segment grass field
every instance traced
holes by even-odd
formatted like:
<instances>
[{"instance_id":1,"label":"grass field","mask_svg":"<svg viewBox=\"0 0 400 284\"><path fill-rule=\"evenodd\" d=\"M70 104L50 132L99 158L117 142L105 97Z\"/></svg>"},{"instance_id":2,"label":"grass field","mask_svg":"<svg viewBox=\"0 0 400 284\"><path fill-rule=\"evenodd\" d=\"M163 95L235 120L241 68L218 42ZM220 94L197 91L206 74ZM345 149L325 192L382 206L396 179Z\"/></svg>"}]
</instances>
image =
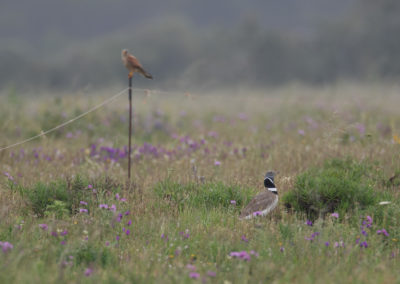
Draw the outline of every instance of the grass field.
<instances>
[{"instance_id":1,"label":"grass field","mask_svg":"<svg viewBox=\"0 0 400 284\"><path fill-rule=\"evenodd\" d=\"M296 85L271 90L220 92L215 94L145 93L141 91L134 92L134 121L132 183L127 182L127 98L123 97L70 125L38 139L0 153L0 283L186 283L197 282L222 283L400 283L400 110L400 88L395 86L342 84L336 86L312 88ZM104 100L112 91L98 94L32 95L28 97L5 91L0 98L0 146L6 146L33 136L72 118ZM263 176L267 170L277 171L276 182L281 197L279 206L271 215L244 222L238 219L239 212L256 193L263 191ZM382 201L392 201L387 205L378 205ZM320 197L325 193L329 200Z\"/></svg>"}]
</instances>

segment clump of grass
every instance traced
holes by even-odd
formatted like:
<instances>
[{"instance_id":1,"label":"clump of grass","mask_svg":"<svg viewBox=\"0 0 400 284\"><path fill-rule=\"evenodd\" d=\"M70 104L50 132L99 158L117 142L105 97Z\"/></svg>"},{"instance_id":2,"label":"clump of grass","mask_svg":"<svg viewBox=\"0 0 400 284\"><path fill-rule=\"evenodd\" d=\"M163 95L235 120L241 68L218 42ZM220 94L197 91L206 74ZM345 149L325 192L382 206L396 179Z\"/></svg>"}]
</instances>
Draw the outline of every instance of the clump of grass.
<instances>
[{"instance_id":1,"label":"clump of grass","mask_svg":"<svg viewBox=\"0 0 400 284\"><path fill-rule=\"evenodd\" d=\"M16 188L27 203L27 208L31 210L37 217L53 216L56 218L60 219L65 216L79 213L80 201L85 200L92 200L93 192L91 188L95 188L96 196L108 195L112 192L119 192L123 188L121 184L110 178L100 179L93 183L90 182L84 177L78 175L73 178L60 179L47 183L39 182L31 187L26 187L10 183L10 189ZM91 186L89 189L89 183Z\"/></svg>"},{"instance_id":2,"label":"clump of grass","mask_svg":"<svg viewBox=\"0 0 400 284\"><path fill-rule=\"evenodd\" d=\"M94 246L89 244L86 244L76 249L75 253L75 258L74 258L77 265L79 265L83 264L88 265L93 263L97 263L104 267L114 262L113 256L110 251L107 247L102 247L104 248Z\"/></svg>"},{"instance_id":3,"label":"clump of grass","mask_svg":"<svg viewBox=\"0 0 400 284\"><path fill-rule=\"evenodd\" d=\"M357 162L348 158L349 159L335 159L325 162L322 168L314 167L299 175L296 180L295 185L293 190L284 195L283 200L286 207L298 212L305 214L311 218L316 218L320 216L324 216L326 213L338 211L344 213L356 208L364 208L378 203L378 194L373 188L374 181L372 175L372 165L367 162Z\"/></svg>"},{"instance_id":4,"label":"clump of grass","mask_svg":"<svg viewBox=\"0 0 400 284\"><path fill-rule=\"evenodd\" d=\"M62 219L64 215L68 215L70 212L68 209L68 204L65 202L58 200L53 200L55 201L48 205L47 204L44 214L46 216L53 216L58 219Z\"/></svg>"},{"instance_id":5,"label":"clump of grass","mask_svg":"<svg viewBox=\"0 0 400 284\"><path fill-rule=\"evenodd\" d=\"M79 206L79 201L84 199L89 193L87 190L87 182L83 180L80 176L76 176L74 180L70 181L60 180L48 183L37 182L33 187L19 187L19 191L33 213L40 217L53 215L57 218L61 218L65 215L76 213L77 209Z\"/></svg>"},{"instance_id":6,"label":"clump of grass","mask_svg":"<svg viewBox=\"0 0 400 284\"><path fill-rule=\"evenodd\" d=\"M236 205L235 208L241 208L250 198L254 190L250 188L244 188L237 185L225 185L224 183L220 182L200 184L194 183L182 184L168 179L155 185L154 191L158 197L168 202L177 207L179 211L189 207L196 208L204 208L208 209L222 207L229 208L227 207L232 207L231 200L234 200Z\"/></svg>"}]
</instances>

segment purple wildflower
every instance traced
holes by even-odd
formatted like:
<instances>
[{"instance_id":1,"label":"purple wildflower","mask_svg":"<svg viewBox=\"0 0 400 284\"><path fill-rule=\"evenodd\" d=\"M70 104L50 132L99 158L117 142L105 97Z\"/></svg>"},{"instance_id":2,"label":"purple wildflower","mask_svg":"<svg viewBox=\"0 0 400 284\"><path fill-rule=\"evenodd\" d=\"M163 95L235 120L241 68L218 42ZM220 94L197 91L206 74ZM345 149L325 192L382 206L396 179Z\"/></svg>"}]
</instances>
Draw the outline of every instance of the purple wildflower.
<instances>
[{"instance_id":1,"label":"purple wildflower","mask_svg":"<svg viewBox=\"0 0 400 284\"><path fill-rule=\"evenodd\" d=\"M248 261L251 259L250 255L245 251L241 251L239 255L239 258L243 260Z\"/></svg>"},{"instance_id":2,"label":"purple wildflower","mask_svg":"<svg viewBox=\"0 0 400 284\"><path fill-rule=\"evenodd\" d=\"M365 133L366 128L365 127L362 123L357 123L356 122L355 127L358 131L361 136L363 136Z\"/></svg>"},{"instance_id":3,"label":"purple wildflower","mask_svg":"<svg viewBox=\"0 0 400 284\"><path fill-rule=\"evenodd\" d=\"M120 196L117 192L115 195L116 200L120 200Z\"/></svg>"},{"instance_id":4,"label":"purple wildflower","mask_svg":"<svg viewBox=\"0 0 400 284\"><path fill-rule=\"evenodd\" d=\"M299 135L304 136L305 135L305 131L301 129L299 129L298 132Z\"/></svg>"},{"instance_id":5,"label":"purple wildflower","mask_svg":"<svg viewBox=\"0 0 400 284\"><path fill-rule=\"evenodd\" d=\"M108 242L107 240L105 243L105 246L109 246L110 244L109 240Z\"/></svg>"},{"instance_id":6,"label":"purple wildflower","mask_svg":"<svg viewBox=\"0 0 400 284\"><path fill-rule=\"evenodd\" d=\"M114 212L116 211L116 205L114 204L113 203L109 209Z\"/></svg>"},{"instance_id":7,"label":"purple wildflower","mask_svg":"<svg viewBox=\"0 0 400 284\"><path fill-rule=\"evenodd\" d=\"M208 271L207 274L207 276L212 277L216 277L216 272L212 271Z\"/></svg>"},{"instance_id":8,"label":"purple wildflower","mask_svg":"<svg viewBox=\"0 0 400 284\"><path fill-rule=\"evenodd\" d=\"M361 247L367 248L368 246L367 242L365 241L361 243L360 246Z\"/></svg>"},{"instance_id":9,"label":"purple wildflower","mask_svg":"<svg viewBox=\"0 0 400 284\"><path fill-rule=\"evenodd\" d=\"M116 237L116 241L119 241L120 240L120 236L118 234Z\"/></svg>"},{"instance_id":10,"label":"purple wildflower","mask_svg":"<svg viewBox=\"0 0 400 284\"><path fill-rule=\"evenodd\" d=\"M106 204L100 204L99 207L100 208L108 209L108 205Z\"/></svg>"},{"instance_id":11,"label":"purple wildflower","mask_svg":"<svg viewBox=\"0 0 400 284\"><path fill-rule=\"evenodd\" d=\"M68 231L66 230L63 231L59 234L62 236L66 236L68 233Z\"/></svg>"},{"instance_id":12,"label":"purple wildflower","mask_svg":"<svg viewBox=\"0 0 400 284\"><path fill-rule=\"evenodd\" d=\"M93 189L93 185L89 184L88 187L88 189Z\"/></svg>"},{"instance_id":13,"label":"purple wildflower","mask_svg":"<svg viewBox=\"0 0 400 284\"><path fill-rule=\"evenodd\" d=\"M66 243L66 241L64 240L63 241L62 240L60 244L62 245L65 245Z\"/></svg>"},{"instance_id":14,"label":"purple wildflower","mask_svg":"<svg viewBox=\"0 0 400 284\"><path fill-rule=\"evenodd\" d=\"M366 231L364 230L363 229L361 233L365 236L367 236L368 235Z\"/></svg>"},{"instance_id":15,"label":"purple wildflower","mask_svg":"<svg viewBox=\"0 0 400 284\"><path fill-rule=\"evenodd\" d=\"M79 211L81 213L88 213L88 210L83 208L80 208Z\"/></svg>"},{"instance_id":16,"label":"purple wildflower","mask_svg":"<svg viewBox=\"0 0 400 284\"><path fill-rule=\"evenodd\" d=\"M211 137L215 138L218 137L218 133L214 131L210 131L209 133L208 131L208 136Z\"/></svg>"},{"instance_id":17,"label":"purple wildflower","mask_svg":"<svg viewBox=\"0 0 400 284\"><path fill-rule=\"evenodd\" d=\"M39 227L45 231L48 230L48 225L46 224L39 224Z\"/></svg>"},{"instance_id":18,"label":"purple wildflower","mask_svg":"<svg viewBox=\"0 0 400 284\"><path fill-rule=\"evenodd\" d=\"M10 181L14 181L14 179L8 172L4 172L4 174Z\"/></svg>"},{"instance_id":19,"label":"purple wildflower","mask_svg":"<svg viewBox=\"0 0 400 284\"><path fill-rule=\"evenodd\" d=\"M306 240L313 241L314 240L316 236L320 235L320 233L319 232L315 232L313 233L312 233L310 237L305 237Z\"/></svg>"},{"instance_id":20,"label":"purple wildflower","mask_svg":"<svg viewBox=\"0 0 400 284\"><path fill-rule=\"evenodd\" d=\"M373 222L373 220L371 216L368 216L366 217L369 224L372 224Z\"/></svg>"},{"instance_id":21,"label":"purple wildflower","mask_svg":"<svg viewBox=\"0 0 400 284\"><path fill-rule=\"evenodd\" d=\"M253 255L257 257L259 256L259 253L254 251L255 250L251 250L250 253L250 255Z\"/></svg>"},{"instance_id":22,"label":"purple wildflower","mask_svg":"<svg viewBox=\"0 0 400 284\"><path fill-rule=\"evenodd\" d=\"M332 217L337 218L335 219L339 218L339 214L335 212L336 213L332 213L331 216Z\"/></svg>"},{"instance_id":23,"label":"purple wildflower","mask_svg":"<svg viewBox=\"0 0 400 284\"><path fill-rule=\"evenodd\" d=\"M326 243L325 241L325 245L327 248L330 244L328 240Z\"/></svg>"},{"instance_id":24,"label":"purple wildflower","mask_svg":"<svg viewBox=\"0 0 400 284\"><path fill-rule=\"evenodd\" d=\"M188 269L191 271L195 271L196 269L195 265L189 264L187 264L186 267Z\"/></svg>"},{"instance_id":25,"label":"purple wildflower","mask_svg":"<svg viewBox=\"0 0 400 284\"><path fill-rule=\"evenodd\" d=\"M341 242L335 242L334 245L335 248L340 247L344 247L344 245L343 241L339 241Z\"/></svg>"},{"instance_id":26,"label":"purple wildflower","mask_svg":"<svg viewBox=\"0 0 400 284\"><path fill-rule=\"evenodd\" d=\"M93 273L93 269L89 268L87 268L84 273L86 277L88 277Z\"/></svg>"},{"instance_id":27,"label":"purple wildflower","mask_svg":"<svg viewBox=\"0 0 400 284\"><path fill-rule=\"evenodd\" d=\"M377 230L377 234L382 234L386 236L389 236L388 232L384 229L380 229L382 230Z\"/></svg>"},{"instance_id":28,"label":"purple wildflower","mask_svg":"<svg viewBox=\"0 0 400 284\"><path fill-rule=\"evenodd\" d=\"M117 222L121 222L121 221L123 217L122 213L119 213L116 219Z\"/></svg>"},{"instance_id":29,"label":"purple wildflower","mask_svg":"<svg viewBox=\"0 0 400 284\"><path fill-rule=\"evenodd\" d=\"M130 219L127 224L129 227L132 223L132 221Z\"/></svg>"},{"instance_id":30,"label":"purple wildflower","mask_svg":"<svg viewBox=\"0 0 400 284\"><path fill-rule=\"evenodd\" d=\"M215 160L214 163L215 166L220 166L221 164L221 162L217 160Z\"/></svg>"},{"instance_id":31,"label":"purple wildflower","mask_svg":"<svg viewBox=\"0 0 400 284\"><path fill-rule=\"evenodd\" d=\"M58 236L57 232L53 231L52 230L51 235L54 237L58 237Z\"/></svg>"},{"instance_id":32,"label":"purple wildflower","mask_svg":"<svg viewBox=\"0 0 400 284\"><path fill-rule=\"evenodd\" d=\"M305 120L308 124L309 128L314 129L318 128L318 123L313 120L312 118L307 116L306 118L305 116Z\"/></svg>"},{"instance_id":33,"label":"purple wildflower","mask_svg":"<svg viewBox=\"0 0 400 284\"><path fill-rule=\"evenodd\" d=\"M250 254L249 254L245 251L242 251L238 252L232 252L231 251L230 256L235 258L239 258L246 261L249 261L251 258Z\"/></svg>"},{"instance_id":34,"label":"purple wildflower","mask_svg":"<svg viewBox=\"0 0 400 284\"><path fill-rule=\"evenodd\" d=\"M80 201L80 204L83 205L87 206L88 204L88 203L84 201Z\"/></svg>"},{"instance_id":35,"label":"purple wildflower","mask_svg":"<svg viewBox=\"0 0 400 284\"><path fill-rule=\"evenodd\" d=\"M247 114L245 113L239 113L238 116L239 119L242 120L247 120L248 118Z\"/></svg>"},{"instance_id":36,"label":"purple wildflower","mask_svg":"<svg viewBox=\"0 0 400 284\"><path fill-rule=\"evenodd\" d=\"M284 247L280 247L280 252L284 252L285 250L285 248Z\"/></svg>"},{"instance_id":37,"label":"purple wildflower","mask_svg":"<svg viewBox=\"0 0 400 284\"><path fill-rule=\"evenodd\" d=\"M6 253L10 250L13 249L13 245L11 243L7 242L0 242L0 246L2 247L2 251L5 253Z\"/></svg>"},{"instance_id":38,"label":"purple wildflower","mask_svg":"<svg viewBox=\"0 0 400 284\"><path fill-rule=\"evenodd\" d=\"M177 256L181 254L181 249L177 248L179 249L176 249L174 254L176 255L174 256Z\"/></svg>"},{"instance_id":39,"label":"purple wildflower","mask_svg":"<svg viewBox=\"0 0 400 284\"><path fill-rule=\"evenodd\" d=\"M124 213L126 216L129 215L130 215L130 211L129 210Z\"/></svg>"},{"instance_id":40,"label":"purple wildflower","mask_svg":"<svg viewBox=\"0 0 400 284\"><path fill-rule=\"evenodd\" d=\"M130 234L130 230L128 230L130 229L126 230L126 235L129 235Z\"/></svg>"},{"instance_id":41,"label":"purple wildflower","mask_svg":"<svg viewBox=\"0 0 400 284\"><path fill-rule=\"evenodd\" d=\"M232 200L231 199L230 204L235 205L236 205L236 200Z\"/></svg>"},{"instance_id":42,"label":"purple wildflower","mask_svg":"<svg viewBox=\"0 0 400 284\"><path fill-rule=\"evenodd\" d=\"M244 234L243 236L242 234L241 239L242 241L247 243L249 241Z\"/></svg>"},{"instance_id":43,"label":"purple wildflower","mask_svg":"<svg viewBox=\"0 0 400 284\"><path fill-rule=\"evenodd\" d=\"M194 279L198 279L200 276L200 274L196 272L190 272L189 275L190 278Z\"/></svg>"},{"instance_id":44,"label":"purple wildflower","mask_svg":"<svg viewBox=\"0 0 400 284\"><path fill-rule=\"evenodd\" d=\"M307 226L312 226L313 224L314 223L310 220L307 220L306 223Z\"/></svg>"},{"instance_id":45,"label":"purple wildflower","mask_svg":"<svg viewBox=\"0 0 400 284\"><path fill-rule=\"evenodd\" d=\"M263 213L260 211L255 211L254 213L253 211L253 216L259 216Z\"/></svg>"}]
</instances>

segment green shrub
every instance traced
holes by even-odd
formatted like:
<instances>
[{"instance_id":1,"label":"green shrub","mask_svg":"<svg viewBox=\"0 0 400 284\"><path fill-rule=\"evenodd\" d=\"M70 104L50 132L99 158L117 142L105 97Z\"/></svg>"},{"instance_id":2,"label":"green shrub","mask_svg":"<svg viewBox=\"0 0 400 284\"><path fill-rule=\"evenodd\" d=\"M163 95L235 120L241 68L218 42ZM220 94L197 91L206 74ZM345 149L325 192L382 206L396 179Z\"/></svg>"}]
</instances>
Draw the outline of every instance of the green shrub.
<instances>
[{"instance_id":1,"label":"green shrub","mask_svg":"<svg viewBox=\"0 0 400 284\"><path fill-rule=\"evenodd\" d=\"M209 209L219 207L233 207L230 203L231 199L236 201L236 208L241 208L250 198L254 190L249 188L244 188L237 185L226 185L220 182L213 183L197 184L196 183L182 184L168 180L166 180L155 185L154 189L156 195L160 198L171 203L180 210L190 207L203 208Z\"/></svg>"},{"instance_id":2,"label":"green shrub","mask_svg":"<svg viewBox=\"0 0 400 284\"><path fill-rule=\"evenodd\" d=\"M51 204L47 205L46 210L44 213L45 216L53 216L58 219L62 219L64 215L70 214L69 213L68 206L65 202L57 200L53 200L55 201Z\"/></svg>"},{"instance_id":3,"label":"green shrub","mask_svg":"<svg viewBox=\"0 0 400 284\"><path fill-rule=\"evenodd\" d=\"M344 213L356 208L365 208L371 205L377 204L378 200L377 192L373 188L375 181L371 178L372 170L372 165L366 162L357 162L350 159L334 159L328 161L320 168L312 168L301 174L296 178L294 189L283 196L283 201L286 207L292 209L297 212L304 213L310 218L316 218L319 216L323 216L327 213L336 211Z\"/></svg>"},{"instance_id":4,"label":"green shrub","mask_svg":"<svg viewBox=\"0 0 400 284\"><path fill-rule=\"evenodd\" d=\"M70 181L60 180L46 184L41 182L37 183L31 188L20 187L19 190L22 196L27 199L27 202L33 213L39 217L43 217L46 215L50 215L54 214L56 218L61 218L68 213L76 213L79 206L79 202L84 199L84 196L89 194L87 187L87 183L84 182L81 177L77 176L75 179Z\"/></svg>"},{"instance_id":5,"label":"green shrub","mask_svg":"<svg viewBox=\"0 0 400 284\"><path fill-rule=\"evenodd\" d=\"M53 205L56 200L63 202L63 204L66 204L66 209L70 203L66 185L64 182L54 182L49 184L45 184L40 181L31 188L22 188L20 189L23 196L27 198L27 202L32 211L39 217L43 217L47 209Z\"/></svg>"},{"instance_id":6,"label":"green shrub","mask_svg":"<svg viewBox=\"0 0 400 284\"><path fill-rule=\"evenodd\" d=\"M8 187L12 190L16 189L26 201L28 209L32 210L38 217L42 217L51 215L57 218L61 218L65 215L78 213L81 206L80 201L85 201L90 202L92 199L92 190L88 189L89 181L78 175L73 178L60 179L49 183L38 182L33 187L25 187L12 184ZM118 182L108 177L91 182L90 182L97 191L99 195L112 192L119 192L123 186Z\"/></svg>"}]
</instances>

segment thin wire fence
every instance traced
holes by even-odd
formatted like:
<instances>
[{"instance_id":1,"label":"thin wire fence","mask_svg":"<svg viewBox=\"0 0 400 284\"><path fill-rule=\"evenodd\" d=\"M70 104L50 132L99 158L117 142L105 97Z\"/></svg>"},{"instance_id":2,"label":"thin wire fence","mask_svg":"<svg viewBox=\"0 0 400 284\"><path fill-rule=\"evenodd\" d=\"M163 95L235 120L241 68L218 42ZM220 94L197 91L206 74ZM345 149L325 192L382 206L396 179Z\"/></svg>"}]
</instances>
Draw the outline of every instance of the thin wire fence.
<instances>
[{"instance_id":1,"label":"thin wire fence","mask_svg":"<svg viewBox=\"0 0 400 284\"><path fill-rule=\"evenodd\" d=\"M29 138L7 146L2 148L0 148L0 152L14 147L18 146L36 139L40 137L55 131L65 126L70 124L83 117L89 114L110 103L125 93L128 89L129 88L126 88L99 104L91 108L85 112L73 118L54 127L48 130L44 131L41 132L41 133Z\"/></svg>"},{"instance_id":2,"label":"thin wire fence","mask_svg":"<svg viewBox=\"0 0 400 284\"><path fill-rule=\"evenodd\" d=\"M29 138L7 146L0 148L0 152L26 143L41 137L45 135L55 131L67 125L68 125L85 116L112 102L125 93L129 88L126 88L99 104L91 108L85 112L75 117L56 126L48 130L42 132L34 136ZM143 92L147 95L154 94L177 94L182 92L173 91L169 91L153 89L148 89L132 88L132 91L138 91ZM190 96L190 93L186 92L187 93L182 93L186 96Z\"/></svg>"}]
</instances>

